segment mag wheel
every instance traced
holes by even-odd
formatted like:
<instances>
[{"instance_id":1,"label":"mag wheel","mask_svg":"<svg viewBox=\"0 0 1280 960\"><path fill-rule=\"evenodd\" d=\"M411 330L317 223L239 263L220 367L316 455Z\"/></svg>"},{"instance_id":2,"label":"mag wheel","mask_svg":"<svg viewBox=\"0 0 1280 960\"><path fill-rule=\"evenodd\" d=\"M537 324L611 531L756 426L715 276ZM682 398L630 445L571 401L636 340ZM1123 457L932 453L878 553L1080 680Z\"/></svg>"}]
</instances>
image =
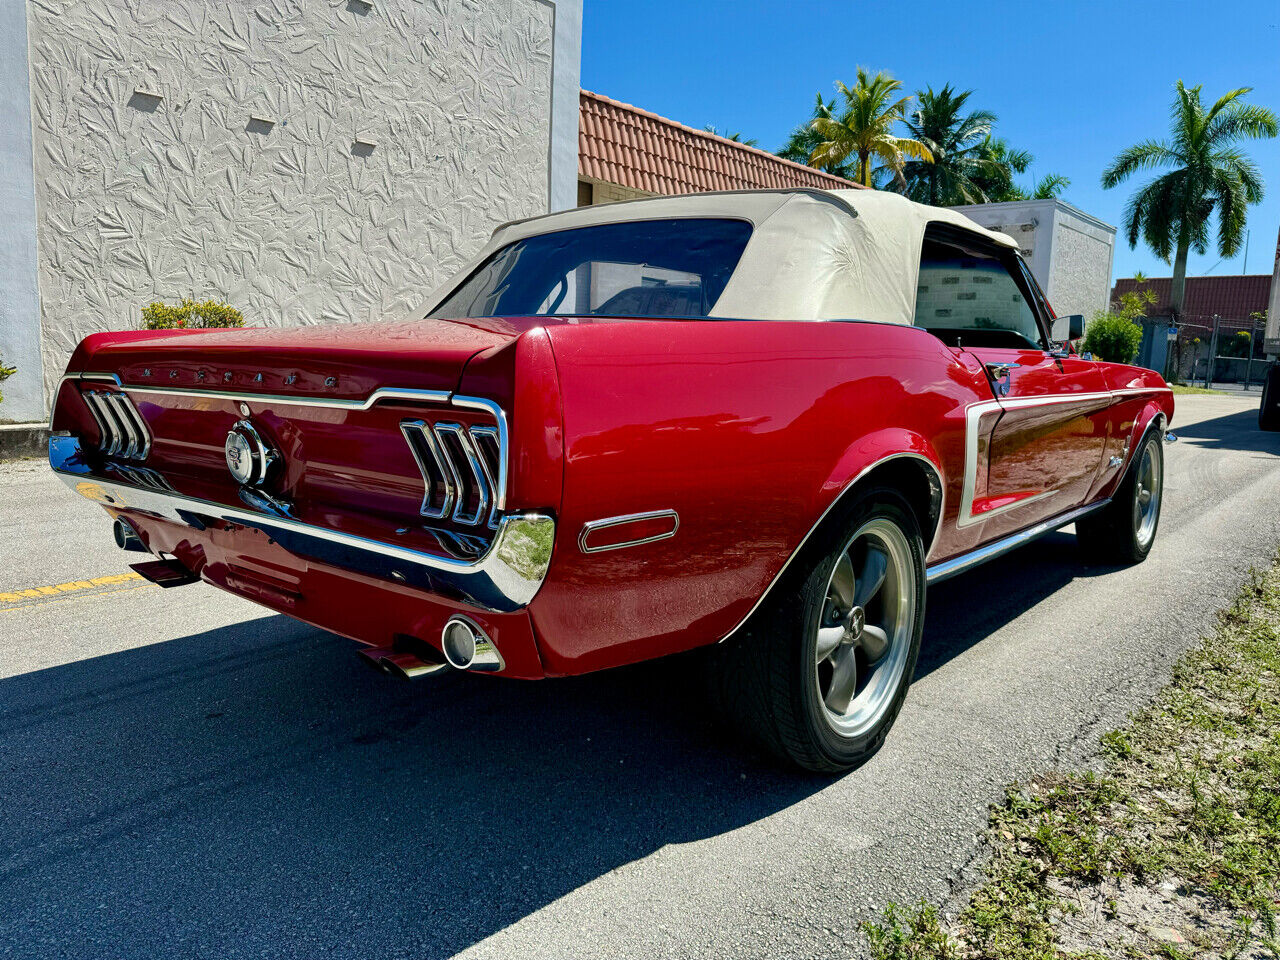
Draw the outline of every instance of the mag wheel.
<instances>
[{"instance_id":1,"label":"mag wheel","mask_svg":"<svg viewBox=\"0 0 1280 960\"><path fill-rule=\"evenodd\" d=\"M911 546L901 527L888 517L875 517L862 525L839 552L826 587L826 595L813 638L814 681L823 719L838 736L855 739L876 728L883 720L901 687L916 632L916 580Z\"/></svg>"},{"instance_id":2,"label":"mag wheel","mask_svg":"<svg viewBox=\"0 0 1280 960\"><path fill-rule=\"evenodd\" d=\"M1096 562L1107 564L1131 564L1143 561L1153 546L1159 524L1163 490L1163 445L1160 431L1152 430L1147 433L1134 457L1131 468L1105 508L1077 523L1077 537L1083 550Z\"/></svg>"},{"instance_id":3,"label":"mag wheel","mask_svg":"<svg viewBox=\"0 0 1280 960\"><path fill-rule=\"evenodd\" d=\"M872 755L883 742L904 702L918 654L924 618L925 578L923 542L915 515L895 491L875 488L853 498L796 559L791 576L780 582L737 640L726 645L712 664L721 707L767 748L807 769L831 773L851 769Z\"/></svg>"},{"instance_id":4,"label":"mag wheel","mask_svg":"<svg viewBox=\"0 0 1280 960\"><path fill-rule=\"evenodd\" d=\"M1152 437L1144 446L1135 477L1135 483L1131 496L1135 545L1145 554L1149 550L1154 540L1159 518L1162 496L1163 454L1158 437Z\"/></svg>"}]
</instances>

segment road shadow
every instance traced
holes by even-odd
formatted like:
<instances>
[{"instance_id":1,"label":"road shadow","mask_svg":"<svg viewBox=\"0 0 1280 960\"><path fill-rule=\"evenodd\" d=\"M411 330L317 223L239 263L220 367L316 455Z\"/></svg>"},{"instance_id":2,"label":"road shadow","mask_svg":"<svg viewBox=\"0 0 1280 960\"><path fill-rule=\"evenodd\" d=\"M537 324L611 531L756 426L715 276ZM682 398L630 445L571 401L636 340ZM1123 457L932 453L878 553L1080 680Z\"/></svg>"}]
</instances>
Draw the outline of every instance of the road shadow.
<instances>
[{"instance_id":1,"label":"road shadow","mask_svg":"<svg viewBox=\"0 0 1280 960\"><path fill-rule=\"evenodd\" d=\"M531 683L456 674L411 684L395 681L362 665L354 644L277 615L0 681L0 904L0 954L18 956L316 955L448 957L604 874L669 845L715 836L771 815L830 785L829 779L796 774L740 744L715 721L687 657L587 676ZM917 677L929 674L1074 578L1106 571L1081 564L1073 535L1054 534L1039 544L930 589L928 622Z\"/></svg>"},{"instance_id":2,"label":"road shadow","mask_svg":"<svg viewBox=\"0 0 1280 960\"><path fill-rule=\"evenodd\" d=\"M828 779L795 775L736 744L717 729L678 659L580 678L532 683L455 675L415 684L394 681L359 664L353 644L281 617L271 617L0 681L0 930L0 956L351 956L448 957L592 880L665 846L720 834L778 812L830 784Z\"/></svg>"},{"instance_id":3,"label":"road shadow","mask_svg":"<svg viewBox=\"0 0 1280 960\"><path fill-rule=\"evenodd\" d=\"M1280 432L1262 431L1258 426L1258 413L1255 408L1235 413L1182 425L1177 422L1176 415L1171 431L1179 438L1179 442L1191 442L1202 448L1261 452L1280 456Z\"/></svg>"}]
</instances>

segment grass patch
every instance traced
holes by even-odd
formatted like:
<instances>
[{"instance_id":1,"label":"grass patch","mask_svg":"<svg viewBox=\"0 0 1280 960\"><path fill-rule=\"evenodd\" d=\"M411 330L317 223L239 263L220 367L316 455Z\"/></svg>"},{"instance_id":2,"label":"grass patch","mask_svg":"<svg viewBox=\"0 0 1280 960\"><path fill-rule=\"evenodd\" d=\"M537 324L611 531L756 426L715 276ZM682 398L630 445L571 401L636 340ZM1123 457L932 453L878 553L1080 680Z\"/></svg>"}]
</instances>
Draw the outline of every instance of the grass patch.
<instances>
[{"instance_id":1,"label":"grass patch","mask_svg":"<svg viewBox=\"0 0 1280 960\"><path fill-rule=\"evenodd\" d=\"M1217 390L1187 385L1171 385L1172 392L1176 395L1228 395L1228 391Z\"/></svg>"},{"instance_id":2,"label":"grass patch","mask_svg":"<svg viewBox=\"0 0 1280 960\"><path fill-rule=\"evenodd\" d=\"M1171 684L1124 727L1102 736L1102 772L1047 774L1008 791L1003 803L993 809L986 840L990 853L984 879L958 916L947 922L927 903L905 909L892 905L879 922L863 925L876 960L1102 958L1280 958L1277 912L1280 904L1280 565L1253 579L1220 618L1215 633L1177 663Z\"/></svg>"}]
</instances>

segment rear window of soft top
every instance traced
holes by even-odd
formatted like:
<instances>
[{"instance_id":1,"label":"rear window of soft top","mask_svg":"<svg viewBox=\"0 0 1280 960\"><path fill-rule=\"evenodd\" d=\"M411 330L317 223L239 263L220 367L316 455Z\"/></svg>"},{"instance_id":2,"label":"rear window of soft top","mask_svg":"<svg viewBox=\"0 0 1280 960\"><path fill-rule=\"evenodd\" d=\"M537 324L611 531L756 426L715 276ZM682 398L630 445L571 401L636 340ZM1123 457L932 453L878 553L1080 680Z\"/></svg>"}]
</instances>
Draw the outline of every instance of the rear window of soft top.
<instances>
[{"instance_id":1,"label":"rear window of soft top","mask_svg":"<svg viewBox=\"0 0 1280 960\"><path fill-rule=\"evenodd\" d=\"M718 218L683 218L624 222L564 230L521 239L495 252L429 315L445 318L556 315L658 318L704 318L709 315L728 282L752 233L750 222Z\"/></svg>"}]
</instances>

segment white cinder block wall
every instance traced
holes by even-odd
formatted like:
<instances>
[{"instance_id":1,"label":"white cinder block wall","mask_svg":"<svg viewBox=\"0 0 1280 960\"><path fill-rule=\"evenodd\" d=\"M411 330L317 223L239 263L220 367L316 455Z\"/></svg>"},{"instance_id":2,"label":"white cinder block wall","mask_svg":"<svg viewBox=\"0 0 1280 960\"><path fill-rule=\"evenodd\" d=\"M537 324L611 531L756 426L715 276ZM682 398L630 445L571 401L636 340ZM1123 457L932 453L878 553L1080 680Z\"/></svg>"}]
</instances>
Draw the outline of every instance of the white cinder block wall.
<instances>
[{"instance_id":1,"label":"white cinder block wall","mask_svg":"<svg viewBox=\"0 0 1280 960\"><path fill-rule=\"evenodd\" d=\"M15 358L21 371L5 385L0 420L38 419L74 345L89 332L136 328L141 307L154 299L219 297L242 309L248 323L273 325L402 317L415 309L501 222L575 205L581 0L275 0L212 4L195 0L43 0L4 4L0 88L6 171L27 111L26 165L35 173L25 197L3 192L4 239L38 269L39 304L0 303L0 355ZM15 62L18 51L29 54L29 89ZM25 199L34 252L20 229Z\"/></svg>"}]
</instances>

